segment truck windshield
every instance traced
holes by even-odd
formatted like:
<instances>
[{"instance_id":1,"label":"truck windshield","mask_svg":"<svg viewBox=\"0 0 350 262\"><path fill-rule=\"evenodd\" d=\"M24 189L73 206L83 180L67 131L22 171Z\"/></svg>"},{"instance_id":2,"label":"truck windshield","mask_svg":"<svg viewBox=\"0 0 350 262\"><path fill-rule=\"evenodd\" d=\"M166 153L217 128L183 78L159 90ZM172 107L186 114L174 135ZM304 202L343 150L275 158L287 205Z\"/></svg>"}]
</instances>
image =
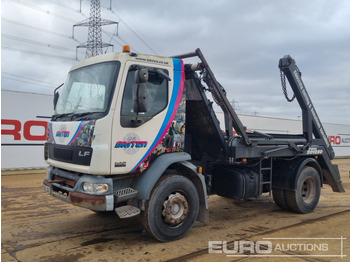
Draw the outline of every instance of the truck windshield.
<instances>
[{"instance_id":1,"label":"truck windshield","mask_svg":"<svg viewBox=\"0 0 350 262\"><path fill-rule=\"evenodd\" d=\"M96 118L106 114L111 100L120 67L120 63L116 61L112 62L106 62L80 68L70 72L66 81L60 92L55 111L54 117L58 118L67 116L74 117L74 116L78 117L92 115L96 116L92 118Z\"/></svg>"}]
</instances>

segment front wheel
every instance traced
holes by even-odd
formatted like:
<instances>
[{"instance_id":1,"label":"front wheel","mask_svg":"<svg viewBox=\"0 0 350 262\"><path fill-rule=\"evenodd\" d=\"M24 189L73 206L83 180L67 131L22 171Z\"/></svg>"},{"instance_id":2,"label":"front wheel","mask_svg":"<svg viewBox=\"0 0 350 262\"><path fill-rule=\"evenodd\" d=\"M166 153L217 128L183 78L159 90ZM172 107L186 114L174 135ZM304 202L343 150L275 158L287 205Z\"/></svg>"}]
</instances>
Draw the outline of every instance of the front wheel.
<instances>
[{"instance_id":1,"label":"front wheel","mask_svg":"<svg viewBox=\"0 0 350 262\"><path fill-rule=\"evenodd\" d=\"M194 185L188 178L177 175L172 175L164 178L157 184L153 190L148 204L148 208L141 215L141 221L148 233L158 240L164 242L172 241L183 237L192 227L197 218L199 210L199 199L196 187Z\"/></svg>"},{"instance_id":2,"label":"front wheel","mask_svg":"<svg viewBox=\"0 0 350 262\"><path fill-rule=\"evenodd\" d=\"M286 201L289 208L293 211L299 213L309 213L313 211L317 205L320 197L321 189L321 183L319 174L315 168L306 166L301 171L297 177L296 186L296 191L286 191Z\"/></svg>"}]
</instances>

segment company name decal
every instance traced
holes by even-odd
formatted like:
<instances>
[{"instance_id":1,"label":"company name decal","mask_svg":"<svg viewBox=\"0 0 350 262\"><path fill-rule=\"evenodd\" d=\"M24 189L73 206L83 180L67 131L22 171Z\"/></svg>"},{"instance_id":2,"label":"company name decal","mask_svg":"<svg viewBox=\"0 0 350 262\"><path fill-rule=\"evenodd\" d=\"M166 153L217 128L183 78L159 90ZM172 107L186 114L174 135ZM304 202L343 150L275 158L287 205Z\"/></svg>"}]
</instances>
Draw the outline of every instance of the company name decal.
<instances>
[{"instance_id":1,"label":"company name decal","mask_svg":"<svg viewBox=\"0 0 350 262\"><path fill-rule=\"evenodd\" d=\"M56 133L56 137L69 137L70 133L69 131L57 131Z\"/></svg>"},{"instance_id":2,"label":"company name decal","mask_svg":"<svg viewBox=\"0 0 350 262\"><path fill-rule=\"evenodd\" d=\"M147 147L148 143L147 141L141 140L141 139L138 135L138 134L132 132L125 135L122 140L116 142L115 147L115 148L122 149L128 154L131 155L136 154L140 149L145 148Z\"/></svg>"},{"instance_id":3,"label":"company name decal","mask_svg":"<svg viewBox=\"0 0 350 262\"><path fill-rule=\"evenodd\" d=\"M146 141L118 141L115 146L115 148L143 148L147 147L148 142Z\"/></svg>"}]
</instances>

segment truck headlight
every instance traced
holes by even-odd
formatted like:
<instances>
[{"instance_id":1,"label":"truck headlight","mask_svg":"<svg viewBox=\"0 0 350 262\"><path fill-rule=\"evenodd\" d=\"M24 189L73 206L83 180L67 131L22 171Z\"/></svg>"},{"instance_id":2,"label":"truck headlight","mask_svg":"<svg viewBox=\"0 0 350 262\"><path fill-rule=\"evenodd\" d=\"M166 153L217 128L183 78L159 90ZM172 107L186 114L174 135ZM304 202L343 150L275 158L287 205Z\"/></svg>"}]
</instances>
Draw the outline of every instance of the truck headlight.
<instances>
[{"instance_id":1,"label":"truck headlight","mask_svg":"<svg viewBox=\"0 0 350 262\"><path fill-rule=\"evenodd\" d=\"M95 194L102 194L107 193L109 188L108 185L109 184L98 184L86 182L84 183L83 184L83 190L88 193Z\"/></svg>"}]
</instances>

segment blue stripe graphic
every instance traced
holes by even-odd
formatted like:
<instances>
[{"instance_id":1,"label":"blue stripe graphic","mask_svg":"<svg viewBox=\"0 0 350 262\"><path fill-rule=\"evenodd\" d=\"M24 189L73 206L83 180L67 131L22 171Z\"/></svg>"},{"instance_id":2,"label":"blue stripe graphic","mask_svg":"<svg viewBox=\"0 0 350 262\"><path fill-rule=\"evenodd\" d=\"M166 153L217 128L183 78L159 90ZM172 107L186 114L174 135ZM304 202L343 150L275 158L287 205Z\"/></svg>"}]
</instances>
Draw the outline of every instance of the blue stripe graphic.
<instances>
[{"instance_id":1,"label":"blue stripe graphic","mask_svg":"<svg viewBox=\"0 0 350 262\"><path fill-rule=\"evenodd\" d=\"M81 121L74 135L70 141L67 145L71 145L69 144L74 140L78 133L84 121Z\"/></svg>"},{"instance_id":2,"label":"blue stripe graphic","mask_svg":"<svg viewBox=\"0 0 350 262\"><path fill-rule=\"evenodd\" d=\"M173 58L174 72L174 78L173 91L165 118L157 135L151 146L138 163L133 167L131 171L138 167L151 152L162 137L163 134L173 114L180 87L181 79L181 75L182 63L180 59Z\"/></svg>"}]
</instances>

